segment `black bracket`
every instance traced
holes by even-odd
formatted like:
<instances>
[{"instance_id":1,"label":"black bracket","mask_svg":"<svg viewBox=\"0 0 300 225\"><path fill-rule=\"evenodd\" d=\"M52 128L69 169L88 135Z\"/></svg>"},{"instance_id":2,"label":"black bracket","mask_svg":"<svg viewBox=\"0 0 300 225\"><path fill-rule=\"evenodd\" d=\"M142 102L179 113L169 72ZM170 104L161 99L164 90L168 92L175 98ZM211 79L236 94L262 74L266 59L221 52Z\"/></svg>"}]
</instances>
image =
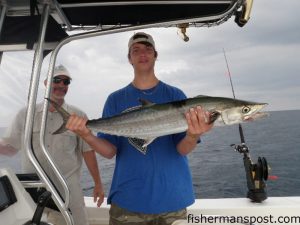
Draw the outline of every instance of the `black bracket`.
<instances>
[{"instance_id":1,"label":"black bracket","mask_svg":"<svg viewBox=\"0 0 300 225\"><path fill-rule=\"evenodd\" d=\"M243 155L244 168L245 168L247 184L248 190L247 197L253 201L253 202L257 202L259 203L267 199L266 186L265 180L266 182L268 178L269 168L267 162L267 160L263 157L258 157L258 159L257 163L253 163L251 159L248 146L245 143L243 132L241 125L239 125L239 130L242 144L238 145L234 144L231 145L235 150Z\"/></svg>"},{"instance_id":2,"label":"black bracket","mask_svg":"<svg viewBox=\"0 0 300 225\"><path fill-rule=\"evenodd\" d=\"M44 192L44 193L40 195L37 203L37 207L33 216L32 220L25 223L24 225L48 225L48 223L42 222L41 223L41 218L45 207L48 201L50 200L51 196L51 192L47 191Z\"/></svg>"}]
</instances>

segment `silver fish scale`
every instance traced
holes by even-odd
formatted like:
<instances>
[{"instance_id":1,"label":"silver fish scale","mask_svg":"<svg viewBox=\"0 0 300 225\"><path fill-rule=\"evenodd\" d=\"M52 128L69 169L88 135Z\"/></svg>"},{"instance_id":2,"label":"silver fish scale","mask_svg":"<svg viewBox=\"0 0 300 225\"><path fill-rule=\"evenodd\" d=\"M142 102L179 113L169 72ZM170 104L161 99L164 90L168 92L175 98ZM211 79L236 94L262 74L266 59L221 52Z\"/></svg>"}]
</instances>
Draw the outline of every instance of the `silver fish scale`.
<instances>
[{"instance_id":1,"label":"silver fish scale","mask_svg":"<svg viewBox=\"0 0 300 225\"><path fill-rule=\"evenodd\" d=\"M238 123L243 122L246 115L248 116L264 107L266 103L256 103L227 98L217 97L202 96L200 97L190 98L185 100L161 104L157 104L149 105L108 118L91 121L87 124L90 129L114 135L121 136L144 139L152 139L161 136L181 132L187 130L187 125L185 117L185 112L194 107L199 106L210 112L216 111L221 114L214 123L215 126ZM241 111L246 105L250 110L247 114L243 114Z\"/></svg>"},{"instance_id":2,"label":"silver fish scale","mask_svg":"<svg viewBox=\"0 0 300 225\"><path fill-rule=\"evenodd\" d=\"M165 135L175 133L181 132L187 129L187 126L183 110L173 107L169 107L168 109L163 111L150 108L145 108L139 111L133 112L123 113L116 117L108 118L104 120L97 121L97 123L92 126L88 126L92 129L102 132L120 136L141 138L143 139Z\"/></svg>"},{"instance_id":3,"label":"silver fish scale","mask_svg":"<svg viewBox=\"0 0 300 225\"><path fill-rule=\"evenodd\" d=\"M149 104L120 114L109 118L102 118L94 120L89 120L86 125L92 130L113 135L143 139L148 140L144 143L150 143L154 138L168 134L172 134L184 131L187 129L187 125L185 117L185 113L191 108L195 108L197 106L201 106L207 111L214 112L212 118L216 119L213 125L230 125L259 118L262 116L250 117L268 104L265 103L259 103L251 102L228 98L203 96L200 96L179 101L175 101L163 104ZM66 131L65 124L71 115L56 103L47 98L63 117L64 122L58 130L53 133L57 134Z\"/></svg>"}]
</instances>

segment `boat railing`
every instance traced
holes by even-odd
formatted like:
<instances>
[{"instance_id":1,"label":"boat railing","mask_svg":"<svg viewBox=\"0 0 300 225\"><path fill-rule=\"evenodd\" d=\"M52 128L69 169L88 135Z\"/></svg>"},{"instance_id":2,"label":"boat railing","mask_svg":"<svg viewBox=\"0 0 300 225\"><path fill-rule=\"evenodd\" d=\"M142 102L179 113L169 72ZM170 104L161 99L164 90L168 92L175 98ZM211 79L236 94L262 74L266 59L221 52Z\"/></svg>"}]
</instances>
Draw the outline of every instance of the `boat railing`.
<instances>
[{"instance_id":1,"label":"boat railing","mask_svg":"<svg viewBox=\"0 0 300 225\"><path fill-rule=\"evenodd\" d=\"M223 15L214 16L197 18L174 21L165 22L161 22L153 24L147 24L124 27L120 27L103 30L98 30L87 32L71 35L61 41L52 52L49 64L48 72L47 77L47 83L45 93L45 98L49 98L51 89L51 81L53 77L53 73L57 56L60 49L66 44L72 41L86 38L105 35L130 31L155 27L168 27L177 24L188 23L197 20L198 22L216 19L223 17L229 12L234 10L237 6L233 3L231 10L229 10ZM44 101L42 120L41 126L40 139L42 149L51 164L54 171L60 179L60 181L63 185L65 193L65 205L61 200L56 191L49 184L48 179L44 178L46 185L51 191L55 196L54 200L60 210L63 214L67 222L70 223L72 219L69 214L66 208L69 202L69 191L66 183L49 154L45 145L45 139L44 141L48 109L48 101ZM37 68L37 71L33 70L33 74L32 75L33 79L38 79L40 68ZM33 64L33 69L38 65L42 62L38 62ZM48 26L46 25L44 19L41 22L45 23L41 28ZM28 149L32 154L32 151L28 145ZM44 172L42 171L38 171L39 174ZM44 17L46 17L44 11L43 13ZM29 127L33 125L28 124ZM36 94L36 91L32 92ZM37 98L34 95L33 98ZM27 118L30 120L32 118Z\"/></svg>"},{"instance_id":2,"label":"boat railing","mask_svg":"<svg viewBox=\"0 0 300 225\"><path fill-rule=\"evenodd\" d=\"M52 167L54 172L58 178L64 190L65 194L65 200L62 199L47 175L41 166L38 160L34 156L31 142L32 138L32 134L36 102L37 98L37 94L40 76L41 66L42 65L45 37L48 19L49 17L49 10L50 6L46 0L45 2L42 14L37 47L35 51L32 69L31 81L29 90L28 103L25 126L24 143L25 150L28 157L31 162L35 168L39 176L45 184L46 187L51 193L54 201L64 217L68 225L73 225L73 219L68 210L69 198L69 190L66 182L64 178L58 169L47 150L44 144L44 139L45 133L41 133L40 139L43 151L47 159Z\"/></svg>"},{"instance_id":3,"label":"boat railing","mask_svg":"<svg viewBox=\"0 0 300 225\"><path fill-rule=\"evenodd\" d=\"M45 42L45 37L48 20L50 12L50 5L57 1L44 0L38 2L43 5L43 10L41 16L40 27L37 45L36 46L33 63L29 92L25 126L24 142L24 146L27 156L35 168L39 177L41 178L42 182L30 182L22 183L26 186L31 187L44 185L52 194L52 198L64 217L68 225L74 224L73 219L68 210L69 200L69 189L65 179L52 159L45 144L45 133L48 110L48 101L44 101L40 138L41 148L49 163L62 186L64 191L64 199L62 199L54 186L38 161L34 155L32 147L32 134L37 94L40 77L41 67L43 59L43 54ZM194 23L195 21L198 23L210 21L223 21L222 18L227 18L226 16L234 13L241 2L235 1L225 13L218 15L212 15L196 18L191 18L160 22L138 25L118 26L114 28L110 28L105 30L102 29L71 35L59 42L55 49L53 51L50 60L47 77L47 83L45 93L45 98L50 98L51 82L52 78L57 55L62 46L72 41L80 39L110 34L123 32L156 27L165 27L176 26L179 24ZM0 27L0 35L3 22L6 8L5 5L1 8ZM53 7L58 11L60 11L57 7Z\"/></svg>"},{"instance_id":4,"label":"boat railing","mask_svg":"<svg viewBox=\"0 0 300 225\"><path fill-rule=\"evenodd\" d=\"M33 181L20 181L20 182L24 188L37 188L46 187L45 183L41 182Z\"/></svg>"}]
</instances>

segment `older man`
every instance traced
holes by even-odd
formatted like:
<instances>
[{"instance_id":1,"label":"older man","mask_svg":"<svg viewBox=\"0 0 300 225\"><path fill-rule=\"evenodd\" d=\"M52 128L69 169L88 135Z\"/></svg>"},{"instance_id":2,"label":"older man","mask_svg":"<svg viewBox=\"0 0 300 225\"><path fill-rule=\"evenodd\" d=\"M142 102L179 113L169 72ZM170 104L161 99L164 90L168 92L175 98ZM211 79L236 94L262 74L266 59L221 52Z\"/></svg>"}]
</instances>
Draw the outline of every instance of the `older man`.
<instances>
[{"instance_id":1,"label":"older man","mask_svg":"<svg viewBox=\"0 0 300 225\"><path fill-rule=\"evenodd\" d=\"M70 190L70 205L69 207L74 219L75 225L88 225L88 220L84 205L84 199L80 182L80 177L82 162L83 158L95 183L94 192L94 198L98 206L102 204L104 197L103 189L96 159L95 153L88 144L75 134L69 131L62 134L53 135L52 133L60 127L63 122L61 117L50 104L48 114L45 138L45 143L48 150L55 163L66 179ZM55 68L52 82L51 99L71 113L75 113L85 118L85 113L73 106L66 103L64 98L67 93L72 78L68 70L64 66L60 65ZM0 143L0 153L8 155L12 155L18 151L23 149L22 142L23 144L26 109L21 109ZM58 181L44 155L41 148L39 139L43 104L41 103L36 106L36 112L34 117L33 136L32 142L35 155L62 195L63 190ZM35 171L33 166L29 161L24 151L22 151L22 170L26 173L34 173ZM56 223L57 217L50 216L50 218L56 218L51 222ZM53 211L50 215L56 215ZM46 79L44 83L46 84Z\"/></svg>"}]
</instances>

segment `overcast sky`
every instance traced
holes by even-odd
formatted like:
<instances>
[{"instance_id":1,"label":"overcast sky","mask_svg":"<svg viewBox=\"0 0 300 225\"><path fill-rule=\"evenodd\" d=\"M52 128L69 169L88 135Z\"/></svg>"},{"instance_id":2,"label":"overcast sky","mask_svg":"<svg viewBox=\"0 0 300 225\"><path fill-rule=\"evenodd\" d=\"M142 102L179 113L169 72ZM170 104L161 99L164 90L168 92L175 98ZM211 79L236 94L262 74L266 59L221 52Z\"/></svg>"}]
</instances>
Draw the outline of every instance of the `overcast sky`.
<instances>
[{"instance_id":1,"label":"overcast sky","mask_svg":"<svg viewBox=\"0 0 300 225\"><path fill-rule=\"evenodd\" d=\"M280 0L255 0L250 21L242 28L238 27L233 18L217 27L192 28L188 29L189 42L184 42L177 34L177 28L160 28L143 30L154 37L158 54L158 59L156 63L156 75L163 81L180 88L190 97L198 95L207 95L232 97L232 94L223 52L223 48L225 49L233 81L236 97L241 99L269 103L266 111L300 109L300 25L299 0L284 1ZM79 107L85 111L90 118L97 118L101 115L104 102L109 93L126 85L133 79L132 68L127 59L127 43L133 31L124 33L87 39L70 43L62 48L56 63L65 65L72 74L73 80L66 98L68 102ZM26 104L33 54L32 52L13 52L4 54L0 71L0 127L8 125L17 111ZM47 56L43 65L41 77L43 81L46 74L50 56ZM41 100L44 93L42 81L38 99Z\"/></svg>"}]
</instances>

